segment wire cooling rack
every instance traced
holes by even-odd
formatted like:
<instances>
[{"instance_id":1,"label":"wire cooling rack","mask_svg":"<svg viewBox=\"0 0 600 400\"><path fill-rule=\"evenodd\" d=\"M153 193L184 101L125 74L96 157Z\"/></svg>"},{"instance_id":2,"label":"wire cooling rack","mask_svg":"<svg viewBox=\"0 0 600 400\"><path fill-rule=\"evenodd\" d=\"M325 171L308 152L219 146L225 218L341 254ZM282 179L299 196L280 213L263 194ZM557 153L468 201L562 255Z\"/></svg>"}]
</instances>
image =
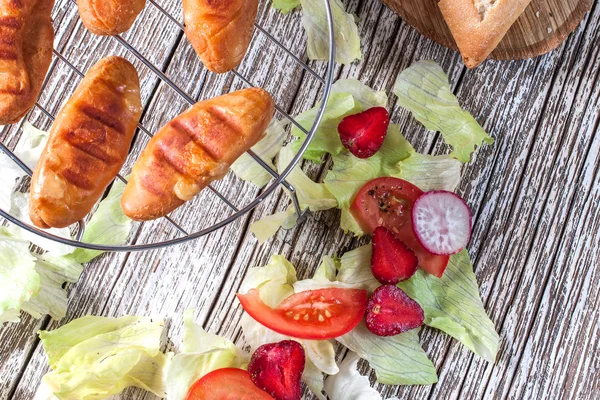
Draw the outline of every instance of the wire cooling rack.
<instances>
[{"instance_id":1,"label":"wire cooling rack","mask_svg":"<svg viewBox=\"0 0 600 400\"><path fill-rule=\"evenodd\" d=\"M240 208L236 207L227 197L211 185L207 189L211 191L233 211L232 215L208 227L192 233L188 232L170 216L163 217L182 235L176 238L153 243L133 244L118 246L99 245L82 241L85 225L84 221L79 221L73 240L52 234L22 221L0 208L0 215L10 222L26 230L42 237L59 243L92 250L111 251L139 251L164 247L189 241L208 234L229 224L255 208L269 196L281 185L287 190L292 199L292 203L299 218L304 216L294 187L285 179L298 163L313 137L325 111L325 106L329 97L333 78L335 46L333 18L328 0L323 0L325 8L328 27L329 51L325 77L321 76L305 63L259 24L254 24L253 40L259 35L263 35L278 48L284 51L290 58L315 79L323 85L323 93L320 106L313 124L310 129L306 129L276 103L276 111L300 130L305 133L306 137L299 150L290 163L281 173L277 173L269 164L251 150L246 153L251 157L275 179L250 203ZM110 37L116 41L143 64L164 83L174 90L190 106L197 102L193 98L121 36ZM62 53L55 49L52 63L48 71L52 71L58 60L64 63L76 74L83 78L84 73L69 61ZM0 149L29 176L33 175L31 169L10 150L5 144L0 141ZM148 0L149 5L155 8L180 30L184 31L184 25L154 0ZM229 71L248 86L253 87L253 83L236 70ZM52 121L56 117L39 103L34 106ZM138 126L139 132L150 137L154 135L139 121ZM28 118L32 111L20 122L19 129ZM123 176L119 175L115 178L127 183ZM49 73L42 87L45 88L51 73ZM68 0L75 4L76 0Z\"/></svg>"}]
</instances>

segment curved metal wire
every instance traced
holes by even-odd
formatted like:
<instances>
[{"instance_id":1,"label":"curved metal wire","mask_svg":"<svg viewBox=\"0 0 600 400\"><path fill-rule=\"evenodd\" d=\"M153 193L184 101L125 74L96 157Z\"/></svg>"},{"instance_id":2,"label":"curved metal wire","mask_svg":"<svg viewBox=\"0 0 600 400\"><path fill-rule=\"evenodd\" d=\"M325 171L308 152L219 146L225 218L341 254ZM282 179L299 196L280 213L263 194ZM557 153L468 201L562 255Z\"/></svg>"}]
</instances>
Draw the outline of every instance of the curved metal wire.
<instances>
[{"instance_id":1,"label":"curved metal wire","mask_svg":"<svg viewBox=\"0 0 600 400\"><path fill-rule=\"evenodd\" d=\"M50 240L64 244L91 250L110 251L116 252L137 251L156 249L187 242L213 232L229 224L255 208L261 203L277 188L282 184L300 160L312 140L323 117L330 93L333 80L335 47L333 18L331 8L328 0L324 1L329 33L329 45L328 64L324 84L323 96L316 117L310 130L307 130L300 126L301 130L306 133L306 138L288 166L277 176L271 185L266 188L254 201L227 218L209 227L185 236L156 243L138 244L116 246L100 245L90 243L80 242L82 232L78 232L76 240L60 237L24 223L0 208L0 216L28 231ZM0 150L4 151L11 159L21 166L25 166L13 153L0 142ZM233 72L248 84L252 84L234 70ZM316 74L295 56L294 58L311 71L312 75ZM271 35L267 35L282 47ZM288 116L292 122L298 125L294 119ZM83 222L79 222L80 228L84 227ZM260 31L265 32L262 28L257 25Z\"/></svg>"}]
</instances>

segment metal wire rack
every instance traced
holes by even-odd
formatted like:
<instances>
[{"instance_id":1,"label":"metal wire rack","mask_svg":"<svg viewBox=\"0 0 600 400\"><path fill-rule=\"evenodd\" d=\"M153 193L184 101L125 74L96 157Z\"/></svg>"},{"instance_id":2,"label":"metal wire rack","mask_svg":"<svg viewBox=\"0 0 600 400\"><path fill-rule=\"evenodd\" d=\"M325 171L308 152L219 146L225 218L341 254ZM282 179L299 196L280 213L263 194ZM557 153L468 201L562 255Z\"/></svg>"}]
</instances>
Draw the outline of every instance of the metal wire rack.
<instances>
[{"instance_id":1,"label":"metal wire rack","mask_svg":"<svg viewBox=\"0 0 600 400\"><path fill-rule=\"evenodd\" d=\"M79 222L73 239L57 236L22 221L0 208L0 215L10 222L26 230L42 237L59 243L87 249L105 251L138 251L159 248L186 242L208 234L229 224L255 208L276 190L281 185L289 192L296 214L302 219L304 213L301 207L295 189L286 179L301 158L311 141L323 116L333 81L335 47L333 17L328 0L323 0L325 8L328 27L329 51L325 77L321 76L260 25L255 23L253 41L258 34L263 35L278 48L282 50L305 71L323 85L323 95L314 123L310 129L305 128L279 106L275 105L277 112L306 135L306 137L299 150L290 163L281 173L277 173L267 162L251 150L246 153L251 157L275 179L250 203L240 208L236 207L228 198L212 186L207 188L233 211L232 215L208 227L192 233L188 232L169 216L162 217L178 231L181 236L175 238L154 243L132 244L117 246L100 245L81 241L86 226L83 220ZM183 100L191 105L197 103L193 98L121 36L110 37L116 41L158 77L158 79L175 91ZM74 72L81 77L85 75L60 52L55 49L52 63L48 71L52 71L59 60L67 65ZM0 141L0 149L28 175L32 175L31 169L10 150L5 144ZM149 5L154 7L172 23L183 31L185 26L154 0L148 0ZM248 86L254 86L250 80L236 70L231 70L233 74ZM35 107L53 122L54 115L37 102ZM150 137L154 135L139 121L137 130ZM18 124L20 130L33 110ZM41 88L45 88L51 73L49 73ZM119 175L115 178L127 183L123 176ZM68 0L75 4L77 0Z\"/></svg>"}]
</instances>

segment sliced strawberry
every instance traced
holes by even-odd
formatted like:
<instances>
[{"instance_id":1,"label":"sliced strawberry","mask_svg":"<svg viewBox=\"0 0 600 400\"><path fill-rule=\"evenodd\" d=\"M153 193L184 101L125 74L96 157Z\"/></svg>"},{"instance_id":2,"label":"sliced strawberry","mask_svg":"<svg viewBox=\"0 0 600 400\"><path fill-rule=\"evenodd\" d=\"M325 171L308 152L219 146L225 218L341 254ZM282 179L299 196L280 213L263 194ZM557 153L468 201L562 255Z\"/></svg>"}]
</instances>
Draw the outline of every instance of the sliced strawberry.
<instances>
[{"instance_id":1,"label":"sliced strawberry","mask_svg":"<svg viewBox=\"0 0 600 400\"><path fill-rule=\"evenodd\" d=\"M301 399L301 378L305 364L305 353L303 347L298 342L290 340L285 340L280 342L268 344L259 347L253 354L248 367L248 371L252 380L256 386L270 394L277 400L297 400Z\"/></svg>"},{"instance_id":2,"label":"sliced strawberry","mask_svg":"<svg viewBox=\"0 0 600 400\"><path fill-rule=\"evenodd\" d=\"M381 147L386 136L389 123L389 115L386 109L382 107L374 107L363 112L345 117L338 126L338 131L343 145L354 155L359 158L368 158L374 155Z\"/></svg>"},{"instance_id":3,"label":"sliced strawberry","mask_svg":"<svg viewBox=\"0 0 600 400\"><path fill-rule=\"evenodd\" d=\"M410 249L390 231L384 227L379 226L375 230L373 236L373 249L371 261L371 266L373 274L378 281L384 284L395 284L408 279L414 275L418 268L418 259L414 252Z\"/></svg>"},{"instance_id":4,"label":"sliced strawberry","mask_svg":"<svg viewBox=\"0 0 600 400\"><path fill-rule=\"evenodd\" d=\"M401 289L394 285L384 285L377 288L370 297L367 308L366 325L371 332L379 336L393 336L421 326L424 320L424 314L423 310L417 302L412 299Z\"/></svg>"}]
</instances>

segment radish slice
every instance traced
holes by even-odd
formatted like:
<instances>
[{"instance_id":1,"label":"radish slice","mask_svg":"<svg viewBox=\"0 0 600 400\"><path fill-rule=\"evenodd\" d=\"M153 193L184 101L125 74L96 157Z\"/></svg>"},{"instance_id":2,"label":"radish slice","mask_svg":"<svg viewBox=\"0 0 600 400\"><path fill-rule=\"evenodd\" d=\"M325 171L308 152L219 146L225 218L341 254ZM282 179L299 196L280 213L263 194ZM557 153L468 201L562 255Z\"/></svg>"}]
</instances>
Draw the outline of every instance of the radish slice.
<instances>
[{"instance_id":1,"label":"radish slice","mask_svg":"<svg viewBox=\"0 0 600 400\"><path fill-rule=\"evenodd\" d=\"M470 209L463 199L451 192L445 191L432 191L423 194L417 198L412 209L412 222L415 235L424 248L433 254L442 255L449 255L454 254L465 248L470 238L472 221Z\"/></svg>"}]
</instances>

